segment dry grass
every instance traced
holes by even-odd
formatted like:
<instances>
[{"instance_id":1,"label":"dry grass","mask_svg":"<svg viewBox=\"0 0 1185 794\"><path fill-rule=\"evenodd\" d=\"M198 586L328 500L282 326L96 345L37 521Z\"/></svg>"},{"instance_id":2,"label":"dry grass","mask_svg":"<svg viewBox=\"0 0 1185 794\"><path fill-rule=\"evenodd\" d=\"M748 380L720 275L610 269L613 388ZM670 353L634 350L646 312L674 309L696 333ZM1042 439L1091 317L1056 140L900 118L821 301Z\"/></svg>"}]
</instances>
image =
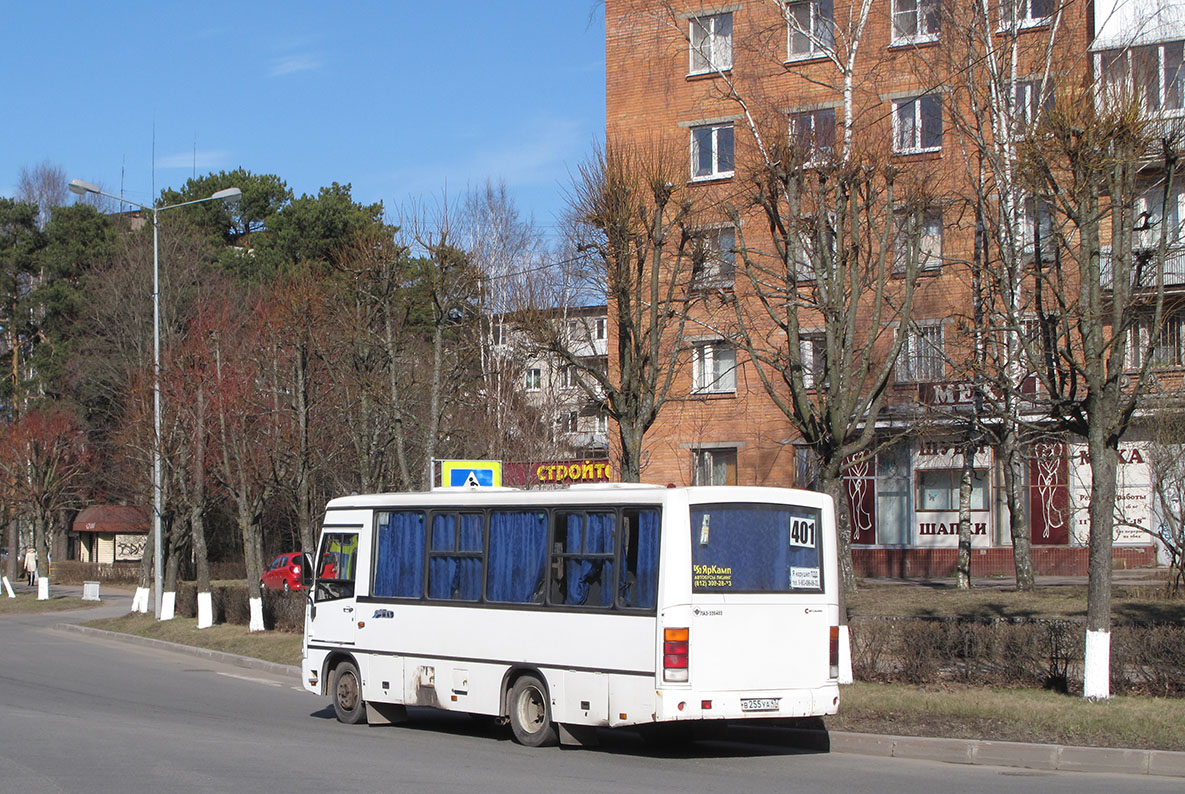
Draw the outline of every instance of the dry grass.
<instances>
[{"instance_id":1,"label":"dry grass","mask_svg":"<svg viewBox=\"0 0 1185 794\"><path fill-rule=\"evenodd\" d=\"M51 595L48 600L38 601L34 593L28 592L18 593L15 598L8 598L7 593L0 590L0 616L8 615L53 612L98 607L100 602L83 601L77 596Z\"/></svg>"},{"instance_id":2,"label":"dry grass","mask_svg":"<svg viewBox=\"0 0 1185 794\"><path fill-rule=\"evenodd\" d=\"M1138 697L1114 697L1100 704L1077 697L1042 691L947 687L935 688L900 685L858 683L842 689L839 715L826 718L827 729L873 733L984 739L1089 746L1097 746L1185 751L1185 700Z\"/></svg>"},{"instance_id":3,"label":"dry grass","mask_svg":"<svg viewBox=\"0 0 1185 794\"><path fill-rule=\"evenodd\" d=\"M880 616L997 618L1086 618L1086 587L1079 585L1044 586L1031 593L1021 593L1010 587L997 586L958 590L952 583L930 584L903 583L865 585L847 601L850 614ZM1179 622L1185 619L1185 598L1167 599L1159 585L1115 586L1112 595L1112 613L1115 619L1139 622Z\"/></svg>"},{"instance_id":4,"label":"dry grass","mask_svg":"<svg viewBox=\"0 0 1185 794\"><path fill-rule=\"evenodd\" d=\"M151 615L130 614L122 617L92 621L84 625L104 630L130 634L252 657L282 664L299 665L301 657L302 635L281 631L249 632L245 626L220 624L202 630L196 629L196 618L176 618L170 621L158 621Z\"/></svg>"}]
</instances>

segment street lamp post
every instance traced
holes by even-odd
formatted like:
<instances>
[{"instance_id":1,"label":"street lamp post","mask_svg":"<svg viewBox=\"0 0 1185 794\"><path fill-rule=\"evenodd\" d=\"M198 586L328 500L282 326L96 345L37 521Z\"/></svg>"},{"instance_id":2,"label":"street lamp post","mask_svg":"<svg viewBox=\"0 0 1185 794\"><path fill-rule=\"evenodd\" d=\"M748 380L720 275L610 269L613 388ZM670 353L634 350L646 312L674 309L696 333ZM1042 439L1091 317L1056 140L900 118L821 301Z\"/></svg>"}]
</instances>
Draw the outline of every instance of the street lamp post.
<instances>
[{"instance_id":1,"label":"street lamp post","mask_svg":"<svg viewBox=\"0 0 1185 794\"><path fill-rule=\"evenodd\" d=\"M162 564L162 531L163 497L161 437L160 329L159 272L159 214L166 210L212 201L237 201L241 196L241 190L235 186L217 191L209 197L165 206L149 206L104 192L98 186L75 178L69 182L69 190L77 195L94 194L132 204L151 214L153 231L153 388L154 427L153 446L153 492L154 590L153 597L155 618L161 618L163 585Z\"/></svg>"}]
</instances>

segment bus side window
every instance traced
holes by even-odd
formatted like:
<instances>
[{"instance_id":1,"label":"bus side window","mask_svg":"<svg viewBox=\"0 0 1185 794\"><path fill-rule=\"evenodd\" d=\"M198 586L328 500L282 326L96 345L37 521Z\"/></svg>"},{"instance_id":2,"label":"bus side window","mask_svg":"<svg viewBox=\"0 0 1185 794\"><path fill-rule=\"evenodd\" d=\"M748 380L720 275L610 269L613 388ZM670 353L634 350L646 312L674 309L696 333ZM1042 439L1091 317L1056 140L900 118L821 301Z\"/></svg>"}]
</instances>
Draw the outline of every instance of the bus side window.
<instances>
[{"instance_id":1,"label":"bus side window","mask_svg":"<svg viewBox=\"0 0 1185 794\"><path fill-rule=\"evenodd\" d=\"M541 510L491 511L489 519L489 547L486 576L486 596L489 601L512 603L541 603L546 573L548 514Z\"/></svg>"},{"instance_id":2,"label":"bus side window","mask_svg":"<svg viewBox=\"0 0 1185 794\"><path fill-rule=\"evenodd\" d=\"M420 511L379 512L377 520L377 545L372 595L380 597L419 598L423 595L425 543L425 514Z\"/></svg>"},{"instance_id":3,"label":"bus side window","mask_svg":"<svg viewBox=\"0 0 1185 794\"><path fill-rule=\"evenodd\" d=\"M616 578L614 563L616 514L611 512L557 512L550 598L552 604L611 607L613 603L613 583Z\"/></svg>"},{"instance_id":4,"label":"bus side window","mask_svg":"<svg viewBox=\"0 0 1185 794\"><path fill-rule=\"evenodd\" d=\"M618 605L625 608L652 609L656 607L658 576L658 548L661 513L654 509L628 508L623 511L620 578L618 586Z\"/></svg>"},{"instance_id":5,"label":"bus side window","mask_svg":"<svg viewBox=\"0 0 1185 794\"><path fill-rule=\"evenodd\" d=\"M484 515L478 514L435 513L433 517L431 541L429 550L428 597L432 599L475 601L480 600L483 576Z\"/></svg>"}]
</instances>

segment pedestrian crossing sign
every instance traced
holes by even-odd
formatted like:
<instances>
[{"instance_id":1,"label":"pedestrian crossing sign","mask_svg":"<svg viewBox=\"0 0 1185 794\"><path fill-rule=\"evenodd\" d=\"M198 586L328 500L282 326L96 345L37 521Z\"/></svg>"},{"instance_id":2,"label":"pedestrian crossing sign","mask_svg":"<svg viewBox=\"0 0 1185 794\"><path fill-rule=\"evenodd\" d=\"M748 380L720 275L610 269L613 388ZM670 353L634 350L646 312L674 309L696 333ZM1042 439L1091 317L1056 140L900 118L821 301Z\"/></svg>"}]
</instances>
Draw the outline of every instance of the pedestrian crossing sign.
<instances>
[{"instance_id":1,"label":"pedestrian crossing sign","mask_svg":"<svg viewBox=\"0 0 1185 794\"><path fill-rule=\"evenodd\" d=\"M500 487L502 480L501 461L477 460L442 460L441 465L441 480L444 485L454 487Z\"/></svg>"}]
</instances>

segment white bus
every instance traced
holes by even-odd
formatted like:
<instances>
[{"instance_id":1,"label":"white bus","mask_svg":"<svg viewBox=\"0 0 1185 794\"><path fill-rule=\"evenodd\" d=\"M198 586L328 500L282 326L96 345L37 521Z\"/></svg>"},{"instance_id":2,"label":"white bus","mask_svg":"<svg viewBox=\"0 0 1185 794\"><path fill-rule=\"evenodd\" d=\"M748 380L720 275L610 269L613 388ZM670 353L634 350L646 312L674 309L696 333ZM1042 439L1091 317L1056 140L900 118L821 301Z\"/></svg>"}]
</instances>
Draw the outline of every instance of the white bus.
<instances>
[{"instance_id":1,"label":"white bus","mask_svg":"<svg viewBox=\"0 0 1185 794\"><path fill-rule=\"evenodd\" d=\"M637 726L658 723L834 715L838 706L838 582L833 505L825 494L785 489L746 487L667 487L618 484L545 491L443 488L426 493L365 495L333 499L327 508L307 611L301 676L306 690L332 698L337 718L346 723L402 721L408 706L425 706L508 719L517 742L531 746L592 741L596 726Z\"/></svg>"}]
</instances>

